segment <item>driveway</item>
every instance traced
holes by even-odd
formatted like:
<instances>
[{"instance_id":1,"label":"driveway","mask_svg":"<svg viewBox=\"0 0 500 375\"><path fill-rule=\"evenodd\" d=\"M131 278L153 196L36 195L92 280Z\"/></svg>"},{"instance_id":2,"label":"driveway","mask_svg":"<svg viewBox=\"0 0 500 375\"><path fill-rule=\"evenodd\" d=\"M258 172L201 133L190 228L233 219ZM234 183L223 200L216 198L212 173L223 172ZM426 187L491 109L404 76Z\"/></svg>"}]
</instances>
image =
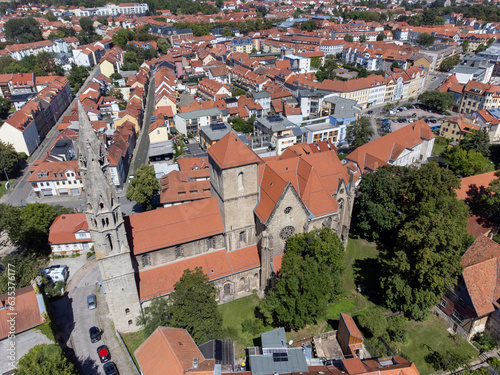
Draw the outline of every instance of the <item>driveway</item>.
<instances>
[{"instance_id":1,"label":"driveway","mask_svg":"<svg viewBox=\"0 0 500 375\"><path fill-rule=\"evenodd\" d=\"M103 373L101 364L97 354L97 347L104 344L108 346L112 359L122 374L135 374L135 369L125 350L120 346L112 324L104 297L101 293L100 287L95 283L101 279L98 263L94 260L84 265L72 278L64 296L51 302L53 317L57 324L59 329L57 336L66 354L72 358L77 365L81 373L85 375L93 375ZM103 337L99 342L91 343L89 336L89 328L95 325L103 330ZM96 294L98 300L96 309L88 310L86 299L89 294Z\"/></svg>"},{"instance_id":2,"label":"driveway","mask_svg":"<svg viewBox=\"0 0 500 375\"><path fill-rule=\"evenodd\" d=\"M45 344L53 344L54 342L49 339L43 334L35 328L34 329L24 332L20 334L16 335L15 341L16 345L16 367L19 360L25 355L33 348L38 345ZM13 369L8 363L7 359L3 359L0 363L0 374L3 374ZM9 340L2 340L0 343L0 349L1 353L8 353L9 345ZM2 358L6 358L5 356Z\"/></svg>"}]
</instances>

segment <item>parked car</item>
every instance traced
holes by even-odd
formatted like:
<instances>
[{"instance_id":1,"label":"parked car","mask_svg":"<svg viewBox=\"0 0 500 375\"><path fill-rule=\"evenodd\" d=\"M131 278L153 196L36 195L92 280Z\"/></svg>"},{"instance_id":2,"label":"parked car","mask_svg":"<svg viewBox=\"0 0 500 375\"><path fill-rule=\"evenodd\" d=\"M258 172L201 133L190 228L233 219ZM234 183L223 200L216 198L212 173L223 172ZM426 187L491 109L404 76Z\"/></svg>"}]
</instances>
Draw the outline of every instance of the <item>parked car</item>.
<instances>
[{"instance_id":1,"label":"parked car","mask_svg":"<svg viewBox=\"0 0 500 375\"><path fill-rule=\"evenodd\" d=\"M103 368L105 375L119 375L118 369L114 363L115 362L107 362L103 367Z\"/></svg>"},{"instance_id":2,"label":"parked car","mask_svg":"<svg viewBox=\"0 0 500 375\"><path fill-rule=\"evenodd\" d=\"M94 326L89 329L89 334L92 344L101 340L101 331L98 327Z\"/></svg>"},{"instance_id":3,"label":"parked car","mask_svg":"<svg viewBox=\"0 0 500 375\"><path fill-rule=\"evenodd\" d=\"M434 81L438 78L436 77L434 77L430 80L433 81Z\"/></svg>"},{"instance_id":4,"label":"parked car","mask_svg":"<svg viewBox=\"0 0 500 375\"><path fill-rule=\"evenodd\" d=\"M183 141L186 145L190 143L189 142L188 138L184 138Z\"/></svg>"},{"instance_id":5,"label":"parked car","mask_svg":"<svg viewBox=\"0 0 500 375\"><path fill-rule=\"evenodd\" d=\"M87 296L87 305L89 310L95 309L96 307L96 297L93 293L92 295Z\"/></svg>"},{"instance_id":6,"label":"parked car","mask_svg":"<svg viewBox=\"0 0 500 375\"><path fill-rule=\"evenodd\" d=\"M104 363L110 361L111 357L108 347L106 345L102 345L97 348L97 352L100 359L101 363Z\"/></svg>"},{"instance_id":7,"label":"parked car","mask_svg":"<svg viewBox=\"0 0 500 375\"><path fill-rule=\"evenodd\" d=\"M371 111L370 109L367 113L368 115L369 113L369 115L373 113L372 109Z\"/></svg>"}]
</instances>

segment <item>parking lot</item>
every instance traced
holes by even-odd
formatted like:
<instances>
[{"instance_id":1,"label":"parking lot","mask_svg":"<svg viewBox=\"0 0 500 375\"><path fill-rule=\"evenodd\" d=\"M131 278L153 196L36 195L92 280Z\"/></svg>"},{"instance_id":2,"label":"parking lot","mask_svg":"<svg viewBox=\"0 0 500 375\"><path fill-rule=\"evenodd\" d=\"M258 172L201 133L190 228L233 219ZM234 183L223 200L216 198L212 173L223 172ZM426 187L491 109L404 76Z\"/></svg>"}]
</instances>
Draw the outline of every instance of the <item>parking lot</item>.
<instances>
[{"instance_id":1,"label":"parking lot","mask_svg":"<svg viewBox=\"0 0 500 375\"><path fill-rule=\"evenodd\" d=\"M400 111L391 115L391 114L379 119L379 126L382 126L381 131L387 133L388 129L387 125L383 126L383 120L386 119L390 121L390 130L395 131L409 124L418 120L422 119L426 120L428 124L432 127L441 125L443 118L449 117L419 108L414 107L403 110Z\"/></svg>"}]
</instances>

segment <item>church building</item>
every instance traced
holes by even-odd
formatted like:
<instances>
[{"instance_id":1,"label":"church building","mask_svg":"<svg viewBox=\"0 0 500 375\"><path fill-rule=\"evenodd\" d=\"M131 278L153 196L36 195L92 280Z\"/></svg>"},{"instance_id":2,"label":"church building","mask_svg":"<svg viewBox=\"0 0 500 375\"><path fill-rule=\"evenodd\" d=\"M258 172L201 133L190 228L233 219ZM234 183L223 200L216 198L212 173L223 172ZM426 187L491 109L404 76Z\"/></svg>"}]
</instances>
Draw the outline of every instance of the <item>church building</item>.
<instances>
[{"instance_id":1,"label":"church building","mask_svg":"<svg viewBox=\"0 0 500 375\"><path fill-rule=\"evenodd\" d=\"M315 144L298 144L291 147L278 157L261 158L241 141L235 133L230 132L208 150L211 197L123 217L117 202L115 188L111 183L102 144L93 131L86 115L80 110L79 162L82 172L88 204L86 214L99 262L107 299L116 327L119 331L134 331L137 314L155 297L169 295L185 269L200 267L219 290L218 301L224 302L251 294L253 290L264 291L273 284L284 253L286 240L289 236L325 226L332 228L346 246L354 197L354 175L338 159L336 147L325 141Z\"/></svg>"}]
</instances>

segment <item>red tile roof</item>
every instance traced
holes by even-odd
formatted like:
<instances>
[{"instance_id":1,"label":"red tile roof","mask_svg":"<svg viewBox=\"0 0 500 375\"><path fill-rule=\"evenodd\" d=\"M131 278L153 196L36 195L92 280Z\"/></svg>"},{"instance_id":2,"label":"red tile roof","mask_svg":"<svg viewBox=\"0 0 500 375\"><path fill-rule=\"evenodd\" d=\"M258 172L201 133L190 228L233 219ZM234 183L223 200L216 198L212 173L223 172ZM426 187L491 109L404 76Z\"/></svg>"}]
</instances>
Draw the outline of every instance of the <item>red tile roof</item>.
<instances>
[{"instance_id":1,"label":"red tile roof","mask_svg":"<svg viewBox=\"0 0 500 375\"><path fill-rule=\"evenodd\" d=\"M351 336L356 338L363 341L363 337L356 324L351 316L343 313L339 313L341 318L344 322Z\"/></svg>"},{"instance_id":2,"label":"red tile roof","mask_svg":"<svg viewBox=\"0 0 500 375\"><path fill-rule=\"evenodd\" d=\"M7 293L0 295L0 306L4 306L6 307L0 310L0 341L8 337L10 330L9 318L12 317L12 313L16 313L15 326L15 334L19 334L32 328L44 323L45 321L42 314L46 314L43 298L39 293L38 296L31 284L15 291L15 304L10 304Z\"/></svg>"},{"instance_id":3,"label":"red tile roof","mask_svg":"<svg viewBox=\"0 0 500 375\"><path fill-rule=\"evenodd\" d=\"M89 232L88 224L86 220L86 215L82 213L75 214L66 214L57 217L52 224L49 231L49 238L48 240L49 244L61 244L83 242L92 242L91 238L83 239L78 239L74 236L76 232L81 231Z\"/></svg>"},{"instance_id":4,"label":"red tile roof","mask_svg":"<svg viewBox=\"0 0 500 375\"><path fill-rule=\"evenodd\" d=\"M175 375L184 375L193 365L193 359L198 358L199 362L198 369L207 363L207 371L211 368L213 374L214 360L206 360L187 331L184 329L165 327L158 327L134 353L139 364L143 375L162 375L166 374Z\"/></svg>"},{"instance_id":5,"label":"red tile roof","mask_svg":"<svg viewBox=\"0 0 500 375\"><path fill-rule=\"evenodd\" d=\"M406 148L412 148L425 140L429 140L435 137L427 123L423 120L419 120L404 127L398 130L376 139L356 149L345 158L348 160L356 162L359 168L363 173L367 171L375 171L380 167L387 164L390 161L395 161Z\"/></svg>"},{"instance_id":6,"label":"red tile roof","mask_svg":"<svg viewBox=\"0 0 500 375\"><path fill-rule=\"evenodd\" d=\"M126 218L129 231L131 237L129 241L132 251L135 255L211 236L225 232L216 197L213 197L183 204L131 215Z\"/></svg>"},{"instance_id":7,"label":"red tile roof","mask_svg":"<svg viewBox=\"0 0 500 375\"><path fill-rule=\"evenodd\" d=\"M240 140L235 133L231 131L212 146L208 151L209 155L217 164L221 169L225 169L240 166L262 162L261 161L260 157Z\"/></svg>"},{"instance_id":8,"label":"red tile roof","mask_svg":"<svg viewBox=\"0 0 500 375\"><path fill-rule=\"evenodd\" d=\"M139 292L141 301L145 301L155 297L167 294L173 292L175 283L179 280L185 269L194 269L197 267L202 267L204 273L208 276L210 280L215 280L232 274L259 267L260 265L260 260L256 244L248 247L227 253L225 249L204 254L155 268L139 272Z\"/></svg>"},{"instance_id":9,"label":"red tile roof","mask_svg":"<svg viewBox=\"0 0 500 375\"><path fill-rule=\"evenodd\" d=\"M468 177L461 178L461 188L456 190L458 200L464 200L467 198L471 198L471 193L479 192L489 187L490 182L497 178L495 175L496 171L481 174Z\"/></svg>"}]
</instances>

